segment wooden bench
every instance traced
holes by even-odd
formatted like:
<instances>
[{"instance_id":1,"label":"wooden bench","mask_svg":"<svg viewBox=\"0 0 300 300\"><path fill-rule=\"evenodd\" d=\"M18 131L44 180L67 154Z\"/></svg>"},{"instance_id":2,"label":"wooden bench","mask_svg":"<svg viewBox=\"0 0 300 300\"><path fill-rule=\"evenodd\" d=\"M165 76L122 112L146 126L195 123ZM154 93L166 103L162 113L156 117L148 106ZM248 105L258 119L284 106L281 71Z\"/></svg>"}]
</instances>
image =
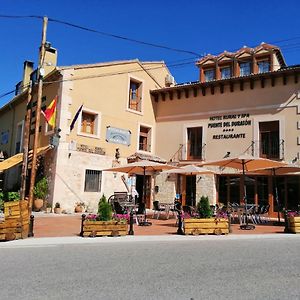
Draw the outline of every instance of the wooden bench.
<instances>
[{"instance_id":1,"label":"wooden bench","mask_svg":"<svg viewBox=\"0 0 300 300\"><path fill-rule=\"evenodd\" d=\"M24 200L19 201L4 202L4 217L5 217L4 221L0 222L0 240L8 240L23 239L28 237L29 227L29 220L28 201Z\"/></svg>"}]
</instances>

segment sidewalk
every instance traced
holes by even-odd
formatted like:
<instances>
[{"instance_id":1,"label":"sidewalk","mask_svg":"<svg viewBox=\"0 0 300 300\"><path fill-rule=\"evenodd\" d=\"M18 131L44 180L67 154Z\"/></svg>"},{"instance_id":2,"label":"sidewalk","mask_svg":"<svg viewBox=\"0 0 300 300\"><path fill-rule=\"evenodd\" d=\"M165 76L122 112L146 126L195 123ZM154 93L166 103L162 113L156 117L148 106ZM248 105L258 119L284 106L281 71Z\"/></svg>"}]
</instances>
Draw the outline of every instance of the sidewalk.
<instances>
[{"instance_id":1,"label":"sidewalk","mask_svg":"<svg viewBox=\"0 0 300 300\"><path fill-rule=\"evenodd\" d=\"M81 229L81 214L63 215L39 213L35 213L34 230L34 238L45 237L63 237L78 236ZM138 226L134 225L134 234L137 236L149 236L172 235L176 235L177 228L175 225L176 221L173 217L168 220L160 220L149 218L148 221L152 222L152 226ZM255 230L241 230L238 224L232 224L232 234L245 234L249 235L266 234L279 234L284 232L284 226L256 225Z\"/></svg>"}]
</instances>

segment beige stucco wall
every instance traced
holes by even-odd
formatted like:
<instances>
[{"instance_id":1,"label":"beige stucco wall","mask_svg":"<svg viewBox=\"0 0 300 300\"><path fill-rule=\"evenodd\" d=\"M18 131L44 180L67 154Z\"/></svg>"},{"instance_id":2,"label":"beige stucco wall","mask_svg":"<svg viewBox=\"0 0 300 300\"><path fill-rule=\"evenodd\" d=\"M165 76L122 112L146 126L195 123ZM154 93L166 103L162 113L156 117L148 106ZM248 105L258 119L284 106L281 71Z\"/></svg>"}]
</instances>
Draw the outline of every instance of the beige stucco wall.
<instances>
[{"instance_id":1,"label":"beige stucco wall","mask_svg":"<svg viewBox=\"0 0 300 300\"><path fill-rule=\"evenodd\" d=\"M173 92L173 100L169 99L169 94L165 92L165 102L160 97L158 102L153 101L156 113L157 127L156 154L169 159L178 157L174 156L182 143L182 160L187 159L187 127L203 127L203 143L204 147L203 157L206 161L222 159L229 152L232 157L243 153L248 149L247 153L251 154L251 144L254 140L254 155L259 156L259 122L278 120L280 125L279 132L280 140L284 140L284 153L280 153L282 159L290 163L295 157L299 157L300 115L300 98L298 92L300 88L300 84L294 82L294 77L287 77L287 84L283 85L282 78L276 79L275 86L271 86L270 80L265 80L265 85L263 89L259 81L255 82L254 89L250 89L249 83L244 84L244 91L241 91L238 82L234 87L234 92L230 92L229 86L224 86L224 93L221 95L219 87L215 88L214 96L207 87L205 97L198 88L198 97L194 97L192 90L188 91L190 97L186 98L183 89L181 93L181 99L177 99L176 92ZM216 185L214 176L201 176L200 181L197 175L196 184L197 202L202 195L207 195L213 205L216 200ZM239 138L219 139L212 138L224 134L243 134ZM236 121L246 121L248 125L232 126ZM175 189L175 181L169 189ZM229 122L228 126L224 126L224 122Z\"/></svg>"},{"instance_id":2,"label":"beige stucco wall","mask_svg":"<svg viewBox=\"0 0 300 300\"><path fill-rule=\"evenodd\" d=\"M257 142L259 138L258 131L258 122L265 121L280 120L280 139L285 140L284 159L289 162L296 156L299 151L298 138L300 131L298 128L300 99L297 96L300 85L293 82L293 78L289 78L287 85L283 85L281 80L278 78L275 87L271 87L270 81L266 81L265 88L261 88L259 82L255 82L255 86L252 90L245 84L244 91L240 91L238 83L236 84L234 92L230 92L226 86L222 95L217 87L213 96L208 89L206 96L199 95L195 98L190 94L190 98L185 98L184 95L179 99L169 100L166 95L166 101L159 101L155 103L157 115L157 148L157 155L169 158L178 150L180 144L186 145L187 140L186 133L186 128L190 127L199 126L203 126L203 145L205 142L205 160L221 159L229 150L232 156L242 153L251 145L252 141L256 141L256 151L258 151ZM234 139L213 139L213 135L220 135L223 134L244 134L242 137ZM232 122L247 121L249 125L237 126L232 126ZM222 127L213 127L207 124L215 124L220 122ZM230 118L224 119L224 116L235 115L235 118ZM230 126L224 128L224 122L230 122ZM223 129L229 129L234 131L224 132ZM185 146L183 152L183 157L186 157ZM220 120L211 118L220 117ZM258 152L254 153L258 156Z\"/></svg>"},{"instance_id":3,"label":"beige stucco wall","mask_svg":"<svg viewBox=\"0 0 300 300\"><path fill-rule=\"evenodd\" d=\"M113 172L102 172L101 192L97 193L84 192L85 169L100 170L112 167L115 159L115 150L119 147L121 164L126 163L126 158L138 150L138 137L140 125L145 125L152 128L151 154L155 154L155 137L156 133L155 118L149 90L164 85L167 69L161 68L163 64L148 64L147 69L153 68L150 76L142 69L138 62L132 62L124 64L104 66L91 68L71 68L60 71L64 80L60 85L58 93L61 100L58 106L57 124L61 131L61 138L56 157L53 163L53 170L54 191L51 199L53 203L59 202L64 210L69 212L73 211L75 202L84 201L92 211L96 211L98 202L103 193L108 197L116 191L127 191L120 177L123 173L118 173L115 178ZM77 110L83 104L83 109L99 114L99 123L100 135L92 137L80 134L80 120L78 119L73 130L70 132L69 126ZM141 81L143 85L143 101L141 114L127 110L129 92L129 86L130 78ZM119 128L131 131L131 142L130 146L106 142L106 126ZM101 147L106 151L104 155L78 151L76 146L81 144L91 147ZM82 80L71 80L78 78ZM154 81L151 76L155 77Z\"/></svg>"}]
</instances>

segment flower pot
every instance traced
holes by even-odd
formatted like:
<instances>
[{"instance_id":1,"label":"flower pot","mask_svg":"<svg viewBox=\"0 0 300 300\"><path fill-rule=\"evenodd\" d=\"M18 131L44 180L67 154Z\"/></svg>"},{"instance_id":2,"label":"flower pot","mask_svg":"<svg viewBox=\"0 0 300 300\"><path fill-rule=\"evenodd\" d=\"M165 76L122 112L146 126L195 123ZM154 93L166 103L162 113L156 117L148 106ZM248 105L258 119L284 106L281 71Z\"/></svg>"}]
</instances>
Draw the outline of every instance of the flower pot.
<instances>
[{"instance_id":1,"label":"flower pot","mask_svg":"<svg viewBox=\"0 0 300 300\"><path fill-rule=\"evenodd\" d=\"M288 217L288 231L292 233L300 233L300 217L296 216L290 216L292 217Z\"/></svg>"},{"instance_id":2,"label":"flower pot","mask_svg":"<svg viewBox=\"0 0 300 300\"><path fill-rule=\"evenodd\" d=\"M52 208L51 207L47 207L46 209L46 213L51 213Z\"/></svg>"},{"instance_id":3,"label":"flower pot","mask_svg":"<svg viewBox=\"0 0 300 300\"><path fill-rule=\"evenodd\" d=\"M42 199L36 198L34 201L34 210L36 211L40 211L42 208L44 204L44 200Z\"/></svg>"},{"instance_id":4,"label":"flower pot","mask_svg":"<svg viewBox=\"0 0 300 300\"><path fill-rule=\"evenodd\" d=\"M202 234L214 234L218 235L223 234L228 234L229 232L229 226L228 219L222 218L206 218L208 219L202 218L191 218L189 219L184 219L184 233L187 234L197 235Z\"/></svg>"},{"instance_id":5,"label":"flower pot","mask_svg":"<svg viewBox=\"0 0 300 300\"><path fill-rule=\"evenodd\" d=\"M84 209L82 206L78 205L76 206L75 207L75 213L81 213L85 210Z\"/></svg>"},{"instance_id":6,"label":"flower pot","mask_svg":"<svg viewBox=\"0 0 300 300\"><path fill-rule=\"evenodd\" d=\"M99 221L85 220L83 224L83 231L82 236L86 237L107 236L122 236L127 235L127 230L128 227L127 222L117 221Z\"/></svg>"},{"instance_id":7,"label":"flower pot","mask_svg":"<svg viewBox=\"0 0 300 300\"><path fill-rule=\"evenodd\" d=\"M61 214L61 208L56 208L55 206L54 211L54 213L59 214Z\"/></svg>"}]
</instances>

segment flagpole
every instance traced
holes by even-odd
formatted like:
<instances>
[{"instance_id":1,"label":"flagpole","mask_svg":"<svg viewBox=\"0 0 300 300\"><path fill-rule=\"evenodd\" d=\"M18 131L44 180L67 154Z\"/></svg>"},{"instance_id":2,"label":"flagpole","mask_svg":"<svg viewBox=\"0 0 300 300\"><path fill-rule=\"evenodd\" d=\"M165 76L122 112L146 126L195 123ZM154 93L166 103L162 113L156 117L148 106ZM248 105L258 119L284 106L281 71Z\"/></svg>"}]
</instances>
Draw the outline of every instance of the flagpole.
<instances>
[{"instance_id":1,"label":"flagpole","mask_svg":"<svg viewBox=\"0 0 300 300\"><path fill-rule=\"evenodd\" d=\"M36 109L35 118L35 122L34 141L33 148L32 163L30 183L29 194L29 214L32 210L33 198L33 193L35 182L36 177L37 161L37 150L39 139L39 132L40 122L41 108L42 96L43 78L43 67L45 52L46 35L48 19L46 16L43 19L43 24L42 37L40 49L39 54L39 63L37 71L38 81L38 89Z\"/></svg>"}]
</instances>

